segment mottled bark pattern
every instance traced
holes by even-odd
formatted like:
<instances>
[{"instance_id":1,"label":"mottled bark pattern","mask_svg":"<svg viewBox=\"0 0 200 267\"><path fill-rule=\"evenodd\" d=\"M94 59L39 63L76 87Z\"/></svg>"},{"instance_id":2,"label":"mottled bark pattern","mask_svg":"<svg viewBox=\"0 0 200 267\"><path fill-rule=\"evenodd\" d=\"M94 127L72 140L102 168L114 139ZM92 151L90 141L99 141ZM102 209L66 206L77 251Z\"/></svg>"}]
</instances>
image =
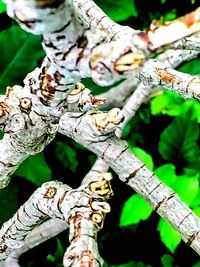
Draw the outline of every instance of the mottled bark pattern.
<instances>
[{"instance_id":1,"label":"mottled bark pattern","mask_svg":"<svg viewBox=\"0 0 200 267\"><path fill-rule=\"evenodd\" d=\"M140 80L146 85L147 85L154 88L158 86L161 86L171 90L180 94L184 97L186 98L190 97L195 99L200 100L200 79L194 77L188 74L181 73L175 70L168 68L166 65L155 60L150 60L145 66L139 75Z\"/></svg>"},{"instance_id":2,"label":"mottled bark pattern","mask_svg":"<svg viewBox=\"0 0 200 267\"><path fill-rule=\"evenodd\" d=\"M78 251L76 257L74 255L74 265L78 259L78 261L85 260L87 254L90 250L91 266L96 266L95 261L99 262L101 260L97 250L96 237L97 231L102 228L104 219L106 213L110 212L110 206L106 201L112 194L110 183L111 178L109 174L106 173L101 175L91 182L83 186L76 190L72 190L69 186L65 185L60 182L48 182L44 184L38 189L34 193L29 199L17 212L14 217L4 224L1 230L0 245L0 261L3 260L15 249L23 246L25 237L39 224L48 217L61 219L66 222L70 229L70 239L71 245L68 249L65 255L65 261L68 262L68 260L74 252L74 250ZM88 250L82 246L82 251L80 251L79 243L85 243L85 237L88 241ZM69 266L66 262L64 266Z\"/></svg>"},{"instance_id":3,"label":"mottled bark pattern","mask_svg":"<svg viewBox=\"0 0 200 267\"><path fill-rule=\"evenodd\" d=\"M148 201L155 211L169 222L179 233L185 242L189 244L200 255L200 230L199 232L200 220L194 214L180 199L171 189L166 186L155 176L153 172L148 169L130 150L125 142L118 139L110 135L107 139L105 137L108 132L115 130L112 121L105 126L107 127L101 127L101 121L92 124L91 119L87 118L88 114L83 115L81 118L77 118L72 114L68 113L63 116L60 121L60 126L59 130L61 133L71 137L89 149L101 158L118 174L120 179L135 190L139 194ZM80 129L85 129L85 131L81 131Z\"/></svg>"},{"instance_id":4,"label":"mottled bark pattern","mask_svg":"<svg viewBox=\"0 0 200 267\"><path fill-rule=\"evenodd\" d=\"M72 138L92 151L100 158L91 171L83 181L83 185L76 190L56 181L43 184L17 212L14 217L4 224L0 232L0 260L4 261L10 254L18 251L24 247L24 239L32 230L37 232L37 227L43 220L50 218L63 220L69 228L70 238L71 243L64 256L64 266L98 266L102 264L102 260L98 253L96 238L97 232L102 228L105 214L110 211L110 206L106 201L112 194L110 183L110 175L106 172L109 165L119 176L122 181L130 186L150 203L152 207L178 231L185 242L193 248L200 254L200 221L172 190L164 185L130 150L126 143L115 137L115 131L119 137L125 124L141 105L158 86L163 86L186 97L200 98L199 79L172 69L184 61L197 56L199 52L198 31L200 31L200 8L193 12L172 22L162 25L154 22L146 32L136 31L128 27L121 26L109 19L92 0L5 0L8 14L19 22L22 28L33 33L42 35L42 42L46 55L41 66L29 73L25 79L23 87L19 86L8 87L5 96L0 96L0 127L4 132L4 136L0 143L0 189L8 184L10 176L24 159L43 150L48 143L54 138L57 131ZM106 104L103 97L97 98L93 97L89 89L79 82L84 77L90 77L97 83L101 85L109 85L123 78L128 78L114 90L107 91L103 96L109 99ZM161 51L163 46L169 46L173 48L186 48L187 50L176 51L168 50L156 58L163 63L152 60L148 60L153 50ZM97 110L99 104L109 107L114 104L113 109L105 113ZM114 105L124 107L122 111ZM45 224L41 224L42 229L46 229ZM35 244L42 240L36 238ZM50 236L54 234L49 230Z\"/></svg>"}]
</instances>

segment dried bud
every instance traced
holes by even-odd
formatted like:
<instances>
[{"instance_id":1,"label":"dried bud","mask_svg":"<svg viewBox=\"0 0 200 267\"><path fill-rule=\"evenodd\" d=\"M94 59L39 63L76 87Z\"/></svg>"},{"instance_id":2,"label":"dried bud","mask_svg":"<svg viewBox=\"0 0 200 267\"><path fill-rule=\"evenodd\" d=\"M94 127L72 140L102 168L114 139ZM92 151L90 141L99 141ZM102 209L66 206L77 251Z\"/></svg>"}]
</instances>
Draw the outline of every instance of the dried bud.
<instances>
[{"instance_id":1,"label":"dried bud","mask_svg":"<svg viewBox=\"0 0 200 267\"><path fill-rule=\"evenodd\" d=\"M113 195L113 192L111 186L110 181L112 178L112 177L111 173L103 173L98 177L98 181L92 181L88 186L90 190L90 191L103 197L108 199L109 198Z\"/></svg>"},{"instance_id":2,"label":"dried bud","mask_svg":"<svg viewBox=\"0 0 200 267\"><path fill-rule=\"evenodd\" d=\"M20 101L20 106L22 110L29 111L31 109L32 105L32 101L27 97L23 98L21 98Z\"/></svg>"},{"instance_id":3,"label":"dried bud","mask_svg":"<svg viewBox=\"0 0 200 267\"><path fill-rule=\"evenodd\" d=\"M138 51L134 52L130 51L129 52L122 56L115 62L114 67L115 71L119 73L120 74L122 74L128 71L134 70L135 68L139 68L137 67L142 64L145 59L145 56L143 52L142 51Z\"/></svg>"},{"instance_id":4,"label":"dried bud","mask_svg":"<svg viewBox=\"0 0 200 267\"><path fill-rule=\"evenodd\" d=\"M103 221L103 219L101 215L102 214L97 213L93 213L91 217L92 222L99 224Z\"/></svg>"},{"instance_id":5,"label":"dried bud","mask_svg":"<svg viewBox=\"0 0 200 267\"><path fill-rule=\"evenodd\" d=\"M106 202L94 201L91 203L91 207L94 211L95 210L105 213L109 213L111 209L109 204Z\"/></svg>"},{"instance_id":6,"label":"dried bud","mask_svg":"<svg viewBox=\"0 0 200 267\"><path fill-rule=\"evenodd\" d=\"M92 114L94 121L95 119L95 124L97 128L101 128L103 129L105 128L110 124L118 125L123 119L123 115L121 114L121 110L117 108L114 108L106 113L100 112L101 111L94 113L96 114Z\"/></svg>"}]
</instances>

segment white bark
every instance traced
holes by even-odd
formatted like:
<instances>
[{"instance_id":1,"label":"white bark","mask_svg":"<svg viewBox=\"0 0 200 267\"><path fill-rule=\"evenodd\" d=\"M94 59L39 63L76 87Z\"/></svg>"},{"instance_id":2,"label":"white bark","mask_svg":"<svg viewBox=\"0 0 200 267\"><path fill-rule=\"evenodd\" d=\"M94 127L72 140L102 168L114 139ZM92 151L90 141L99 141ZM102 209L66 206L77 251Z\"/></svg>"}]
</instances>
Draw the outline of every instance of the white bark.
<instances>
[{"instance_id":1,"label":"white bark","mask_svg":"<svg viewBox=\"0 0 200 267\"><path fill-rule=\"evenodd\" d=\"M200 33L198 32L192 35L193 36L182 38L184 39L179 40L172 44L171 43L169 47L173 49L180 49L191 50L198 51L200 50L200 46L199 41Z\"/></svg>"},{"instance_id":2,"label":"white bark","mask_svg":"<svg viewBox=\"0 0 200 267\"><path fill-rule=\"evenodd\" d=\"M35 227L25 238L23 246L19 248L15 248L8 256L5 261L0 262L0 267L19 267L18 261L20 256L29 250L37 246L60 233L67 229L68 225L64 221L60 219L54 218L55 219L50 219L46 221L40 225ZM100 196L104 196L105 200L113 195L112 189L110 183L111 177L111 173L106 173L108 166L102 160L98 160L97 162L89 172L84 178L82 182L83 185L87 186L89 185L92 193L100 194ZM90 228L93 228L93 225L89 222L83 220L83 223L90 224ZM76 219L74 218L76 221L82 223L80 216ZM71 223L71 228L74 230L75 225L73 223L75 222ZM96 244L94 244L94 241L90 242L88 248L92 243L96 248ZM65 255L68 257L68 254Z\"/></svg>"},{"instance_id":3,"label":"white bark","mask_svg":"<svg viewBox=\"0 0 200 267\"><path fill-rule=\"evenodd\" d=\"M155 211L172 225L180 235L185 242L189 245L200 255L200 219L196 217L189 207L187 207L173 191L162 183L128 148L125 142L113 137L113 133L115 130L122 117L119 112L113 112L113 116L110 114L86 114L78 118L74 113L67 113L61 117L59 132L72 138L86 147L93 152L99 157L103 159L119 176L122 181L133 188L136 192L146 199Z\"/></svg>"},{"instance_id":4,"label":"white bark","mask_svg":"<svg viewBox=\"0 0 200 267\"><path fill-rule=\"evenodd\" d=\"M86 184L90 183L90 182L95 180L104 173L106 173L108 170L108 166L104 161L99 158L98 158L94 164L91 169L86 175L82 181L82 184Z\"/></svg>"},{"instance_id":5,"label":"white bark","mask_svg":"<svg viewBox=\"0 0 200 267\"><path fill-rule=\"evenodd\" d=\"M123 107L125 109L129 109L130 111L126 116L126 112L124 112L125 119L128 115L127 122L134 114L134 110L137 110L142 103L148 100L148 98L146 98L147 92L143 92L139 97L142 100L137 99L136 94L138 95L140 90L135 91L137 87L141 88L140 82L137 76L137 74L141 71L141 67L133 71L133 76L127 79L117 86L112 88L106 92L99 95L99 97L105 98L106 100L102 107L105 108ZM195 58L199 55L199 51L193 50L184 50L180 49L176 50L177 51L170 49L159 55L158 54L157 60L163 63L167 66L171 68L175 68L184 62ZM149 94L151 94L151 89L149 86ZM142 98L142 94L145 94L144 98ZM135 99L137 104L135 108ZM147 63L144 63L144 67L145 65ZM119 126L122 127L122 124Z\"/></svg>"},{"instance_id":6,"label":"white bark","mask_svg":"<svg viewBox=\"0 0 200 267\"><path fill-rule=\"evenodd\" d=\"M21 267L18 263L19 257L26 252L34 247L35 247L44 242L55 236L61 232L62 232L68 228L66 223L64 221L54 218L56 219L51 219L43 223L35 228L29 233L25 239L24 244L22 247L13 250L13 252L9 255L5 261L0 262L0 267Z\"/></svg>"},{"instance_id":7,"label":"white bark","mask_svg":"<svg viewBox=\"0 0 200 267\"><path fill-rule=\"evenodd\" d=\"M200 29L200 8L197 8L196 10L190 13L171 22L167 22L163 25L159 25L159 22L155 21L151 24L150 29L147 33L148 38L150 43L149 46L152 50L155 50L162 46L169 44L192 34L199 31Z\"/></svg>"},{"instance_id":8,"label":"white bark","mask_svg":"<svg viewBox=\"0 0 200 267\"><path fill-rule=\"evenodd\" d=\"M139 75L139 79L146 85L151 86L149 87L155 88L159 86L169 89L172 91L176 92L181 95L185 98L193 98L199 100L200 100L200 79L194 77L188 74L182 73L167 67L167 65L160 63L155 60L150 60L145 66Z\"/></svg>"},{"instance_id":9,"label":"white bark","mask_svg":"<svg viewBox=\"0 0 200 267\"><path fill-rule=\"evenodd\" d=\"M119 38L120 38L120 34L127 34L127 30L132 33L133 35L134 31L128 27L124 27L114 22L92 1L84 0L69 0L69 2L73 8L76 16L79 21L83 22L88 27L95 29L104 33L106 32L106 38L108 41L115 40Z\"/></svg>"},{"instance_id":10,"label":"white bark","mask_svg":"<svg viewBox=\"0 0 200 267\"><path fill-rule=\"evenodd\" d=\"M55 68L48 66L48 62L45 60L41 68L36 68L32 73L28 74L24 81L25 85L24 87L18 86L8 87L7 90L6 96L2 98L0 103L1 127L5 134L0 143L2 153L0 155L0 168L1 172L0 181L0 188L5 187L8 183L10 176L22 162L25 159L30 155L36 154L43 150L46 145L54 138L57 131L57 127L59 118L66 109L65 99L70 92L75 88L74 79L72 83L69 83L69 79L59 74ZM74 105L77 105L75 98ZM91 100L90 95L87 100Z\"/></svg>"},{"instance_id":11,"label":"white bark","mask_svg":"<svg viewBox=\"0 0 200 267\"><path fill-rule=\"evenodd\" d=\"M116 136L120 137L122 133L122 131L127 122L132 118L143 103L149 100L149 96L157 90L161 90L160 89L161 84L157 84L157 86L151 86L152 81L150 82L146 82L145 84L141 83L138 86L133 93L129 98L125 104L122 109L122 113L124 117L124 120L120 125L116 131ZM162 61L163 66L165 66L165 68L175 68L185 61L189 60L198 56L199 52L199 51L178 50L178 51L169 50L158 56L158 60ZM144 66L141 71L138 75L141 77L145 71L146 67L148 70L148 66L152 66L152 60L145 62ZM173 89L177 92L179 92L182 94L179 89ZM149 72L149 76L152 80L154 78L152 77ZM192 79L194 78L190 76ZM173 84L172 82L172 86L173 88Z\"/></svg>"},{"instance_id":12,"label":"white bark","mask_svg":"<svg viewBox=\"0 0 200 267\"><path fill-rule=\"evenodd\" d=\"M97 231L102 228L104 219L106 213L110 212L110 207L106 200L111 196L112 192L110 185L110 176L104 175L101 178L101 182L98 180L93 181L86 185L76 190L72 190L69 186L63 184L57 181L53 182L48 182L44 184L38 189L34 193L29 199L17 212L14 217L4 224L0 232L0 261L4 260L12 253L14 249L22 247L26 249L24 245L24 239L32 229L48 217L62 219L69 225L70 235L69 239L71 243L65 254L64 261L64 266L76 266L81 265L82 261L86 261L94 266L98 266L100 261L102 261L98 253L96 238ZM29 246L31 246L30 236L29 239ZM37 238L34 237L34 242L37 242Z\"/></svg>"},{"instance_id":13,"label":"white bark","mask_svg":"<svg viewBox=\"0 0 200 267\"><path fill-rule=\"evenodd\" d=\"M162 184L148 168L134 155L130 151L125 143L114 137L114 132L123 120L123 116L119 109L114 109L106 113L95 111L84 113L102 103L102 99L97 99L92 96L89 90L79 83L81 77L92 77L95 82L101 85L109 85L123 78L130 78L140 68L145 65L139 77L146 86L140 85L133 98L136 97L133 102L136 107L126 108L127 113L133 114L149 93L149 88L155 88L160 85L179 92L185 97L186 95L199 99L199 79L178 72L168 67L189 57L196 56L198 51L184 53L175 51L181 55L176 58L168 55L168 65L156 62L151 60L145 64L149 57L150 52L200 30L200 18L199 9L175 21L163 26L154 25L145 33L128 28L120 26L113 22L90 0L85 1L73 0L46 1L6 0L9 15L16 18L23 28L34 33L43 35L43 46L47 55L41 67L36 69L26 77L24 87L18 87L8 88L6 96L1 98L0 109L0 123L5 133L4 137L0 144L3 152L0 156L0 166L1 174L0 187L6 186L12 173L23 160L30 155L40 152L54 137L57 130L60 117L59 132L71 137L92 151L106 162L99 161L92 171L92 181L90 174L86 179L89 183L88 187L82 187L77 190L72 190L67 186L57 182L46 183L34 193L32 197L19 209L15 216L4 225L0 232L0 259L4 260L15 248L22 246L25 236L38 224L47 217L64 219L70 227L70 239L72 243L65 254L64 261L65 266L99 265L101 259L98 253L95 237L104 220L104 214L109 211L109 205L103 201L107 192L111 194L110 188L107 184L109 179L101 176L99 181L93 182L94 177L98 177L97 172L106 170L106 163L116 172L121 180L130 186L150 203L152 207L178 231L183 239L187 243L200 254L200 221L172 190ZM100 200L92 202L92 197L97 194ZM128 93L133 88L131 83ZM195 49L198 50L198 46L195 42ZM181 47L181 43L177 43L177 47ZM185 45L191 46L191 42ZM122 89L126 82L121 85Z\"/></svg>"}]
</instances>

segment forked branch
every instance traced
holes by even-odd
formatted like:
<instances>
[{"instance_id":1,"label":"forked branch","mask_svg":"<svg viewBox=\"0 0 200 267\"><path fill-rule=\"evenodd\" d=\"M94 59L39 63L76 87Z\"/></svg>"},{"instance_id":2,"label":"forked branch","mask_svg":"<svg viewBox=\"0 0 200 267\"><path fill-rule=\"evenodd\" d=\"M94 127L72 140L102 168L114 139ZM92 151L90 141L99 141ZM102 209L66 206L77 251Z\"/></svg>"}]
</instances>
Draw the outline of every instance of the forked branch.
<instances>
[{"instance_id":1,"label":"forked branch","mask_svg":"<svg viewBox=\"0 0 200 267\"><path fill-rule=\"evenodd\" d=\"M200 38L197 33L200 29L200 8L193 12L164 25L153 24L146 32L136 31L128 27L123 27L110 20L96 5L92 0L46 0L41 1L31 0L5 0L8 8L8 14L17 20L24 29L36 34L42 34L43 40L43 45L46 55L41 67L36 69L25 78L23 87L16 86L8 87L6 95L1 97L0 104L0 125L5 134L0 143L0 148L4 153L0 153L0 187L4 187L8 184L10 176L23 160L30 155L42 151L49 142L53 140L57 131L72 138L90 150L104 161L99 160L93 169L92 176L88 175L83 186L74 190L58 182L51 182L43 184L18 211L13 218L4 224L0 232L0 260L4 260L15 248L23 246L24 239L33 228L48 217L63 219L69 227L71 244L66 253L64 259L64 266L98 266L102 261L97 249L96 233L102 226L104 216L110 209L109 205L105 202L111 193L108 175L97 175L98 171L105 172L109 165L119 176L122 181L130 186L150 203L154 210L171 224L180 234L184 241L200 255L200 221L172 190L166 186L131 152L126 143L115 136L116 129L124 127L123 120L127 121L134 113L148 96L150 92L160 85L177 92L186 97L200 98L199 79L172 69L185 60L198 55L199 49L197 39L181 39L193 34L195 38ZM121 99L118 104L125 107L122 112L116 108L104 113L97 110L99 104L104 103L104 99L98 99L92 96L91 92L80 83L82 77L90 77L100 85L109 85L123 78L128 79L118 87ZM162 63L149 59L152 52L162 50L164 46L191 49L184 52L170 50L157 57ZM124 96L122 90L127 82L129 86ZM103 96L109 97L113 95L112 89ZM129 100L125 106L124 103L136 88L137 88ZM108 106L113 103L113 99L108 102Z\"/></svg>"}]
</instances>

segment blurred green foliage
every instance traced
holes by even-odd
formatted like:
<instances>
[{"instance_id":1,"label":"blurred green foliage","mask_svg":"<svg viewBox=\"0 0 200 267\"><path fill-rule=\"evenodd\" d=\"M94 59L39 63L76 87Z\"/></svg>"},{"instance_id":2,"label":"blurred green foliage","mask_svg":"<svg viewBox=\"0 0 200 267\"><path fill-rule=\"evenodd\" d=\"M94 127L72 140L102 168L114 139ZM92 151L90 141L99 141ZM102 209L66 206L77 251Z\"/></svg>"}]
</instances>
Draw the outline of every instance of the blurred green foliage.
<instances>
[{"instance_id":1,"label":"blurred green foliage","mask_svg":"<svg viewBox=\"0 0 200 267\"><path fill-rule=\"evenodd\" d=\"M200 198L199 179L200 161L199 140L200 104L193 100L185 100L176 94L165 90L153 96L149 103L143 105L132 120L125 127L123 134L133 152L166 184L178 193L183 201L192 208L195 213L200 217ZM100 243L105 244L100 248L102 255L106 257L105 267L111 266L130 267L157 267L161 266L166 267L174 266L179 267L199 267L198 256L184 245L182 249L182 243L179 236L168 223L156 216L149 205L138 195L129 190L125 186L114 178L113 185L116 197L111 200L112 208L112 214L106 220L104 229L99 234ZM58 134L54 141L41 154L28 158L15 173L13 181L7 188L0 191L0 224L8 219L27 198L23 191L33 191L36 187L51 179L59 179L74 187L78 186L94 161L95 157L76 143ZM1 93L5 92L6 85L23 84L23 80L27 73L31 71L40 64L44 55L40 42L40 36L34 36L25 32L14 22L9 22L9 18L5 14L5 4L0 0L0 48L1 52L0 65L0 83ZM137 0L133 1L129 0L114 1L110 0L96 0L95 2L113 19L123 24L142 29L146 28L153 19L157 19L162 23L167 20L171 20L193 9L198 5L197 1L148 0L150 1ZM41 254L44 254L43 259L37 256L35 260L45 265L60 267L62 255L65 248L66 239L61 236ZM200 59L198 58L182 65L178 70L195 75L200 75ZM101 88L93 83L90 79L85 79L84 83L97 94L110 88ZM113 256L110 250L106 246L113 237L120 241L114 242L116 252ZM30 255L23 260L22 266L34 266ZM147 252L155 247L153 258ZM128 253L124 256L120 255L123 248ZM126 241L131 235L131 240L126 248ZM140 240L144 240L140 247ZM141 249L141 256L137 247ZM119 246L119 253L116 253Z\"/></svg>"},{"instance_id":2,"label":"blurred green foliage","mask_svg":"<svg viewBox=\"0 0 200 267\"><path fill-rule=\"evenodd\" d=\"M39 186L43 183L49 181L51 177L51 170L47 164L44 157L44 153L42 152L38 154L33 156L28 157L19 167L16 171L15 174L15 175L19 176L24 177L28 180Z\"/></svg>"},{"instance_id":3,"label":"blurred green foliage","mask_svg":"<svg viewBox=\"0 0 200 267\"><path fill-rule=\"evenodd\" d=\"M104 11L112 20L117 21L123 21L127 19L132 16L137 17L138 15L137 9L134 3L134 0L133 1L127 0L120 1L106 0L107 1L101 0L96 0L95 2L97 3L99 7L101 7Z\"/></svg>"},{"instance_id":4,"label":"blurred green foliage","mask_svg":"<svg viewBox=\"0 0 200 267\"><path fill-rule=\"evenodd\" d=\"M66 143L64 143L60 141L59 141L57 142L56 143L56 147L55 152L56 158L57 156L60 161L62 165L63 164L65 168L68 168L74 172L76 172L77 164L78 166L77 155L77 151L70 146Z\"/></svg>"},{"instance_id":5,"label":"blurred green foliage","mask_svg":"<svg viewBox=\"0 0 200 267\"><path fill-rule=\"evenodd\" d=\"M0 83L1 93L5 91L6 86L10 85L11 86L17 84L21 85L27 73L30 72L37 66L44 55L40 42L41 37L30 34L24 31L17 25L13 25L12 27L6 30L1 32L0 37L0 51L4 51L1 53L1 57L0 72L1 72L0 79Z\"/></svg>"},{"instance_id":6,"label":"blurred green foliage","mask_svg":"<svg viewBox=\"0 0 200 267\"><path fill-rule=\"evenodd\" d=\"M0 0L0 13L7 11L6 10L6 5L2 2L4 1Z\"/></svg>"}]
</instances>

